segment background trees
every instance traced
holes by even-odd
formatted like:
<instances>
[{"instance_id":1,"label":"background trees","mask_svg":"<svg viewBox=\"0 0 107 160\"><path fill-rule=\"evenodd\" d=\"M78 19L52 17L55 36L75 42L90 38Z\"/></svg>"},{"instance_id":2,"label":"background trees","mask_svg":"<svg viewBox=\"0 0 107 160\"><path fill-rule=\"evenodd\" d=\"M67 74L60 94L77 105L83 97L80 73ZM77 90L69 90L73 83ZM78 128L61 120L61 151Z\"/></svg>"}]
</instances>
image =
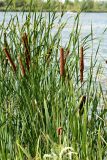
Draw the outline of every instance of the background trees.
<instances>
[{"instance_id":1,"label":"background trees","mask_svg":"<svg viewBox=\"0 0 107 160\"><path fill-rule=\"evenodd\" d=\"M94 0L82 0L81 5L81 9L89 10L93 10L94 8Z\"/></svg>"},{"instance_id":2,"label":"background trees","mask_svg":"<svg viewBox=\"0 0 107 160\"><path fill-rule=\"evenodd\" d=\"M32 0L32 5L34 9L39 11L39 10L43 9L45 12L45 10L47 11L52 10L50 11L54 10L59 11L61 10L66 11L78 11L82 9L85 9L85 11L107 11L107 4L106 0L105 2L100 1L88 0L81 0L83 1L76 0L72 1L68 0L65 0L65 3L62 3L61 0ZM17 10L18 9L20 10L21 8L25 8L26 11L28 7L29 8L31 0L12 0L12 1L10 0L0 0L0 7L1 9L6 7L9 3L11 1L11 5L10 3L11 9Z\"/></svg>"}]
</instances>

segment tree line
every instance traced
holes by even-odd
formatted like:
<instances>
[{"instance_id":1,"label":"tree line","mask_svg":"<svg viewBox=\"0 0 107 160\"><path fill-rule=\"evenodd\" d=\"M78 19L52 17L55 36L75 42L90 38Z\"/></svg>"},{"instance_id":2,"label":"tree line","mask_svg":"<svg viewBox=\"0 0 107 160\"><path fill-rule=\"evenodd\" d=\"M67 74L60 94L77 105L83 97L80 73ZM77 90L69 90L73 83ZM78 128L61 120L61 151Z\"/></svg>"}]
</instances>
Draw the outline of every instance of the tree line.
<instances>
[{"instance_id":1,"label":"tree line","mask_svg":"<svg viewBox=\"0 0 107 160\"><path fill-rule=\"evenodd\" d=\"M103 1L99 1L98 3L98 1L90 0L84 0L80 1L78 0L74 0L74 2L73 2L69 0L65 0L65 3L63 3L58 0L46 0L48 1L40 0L9 0L11 1L7 0L0 0L0 8L1 10L6 8L8 6L9 9L12 10L19 10L23 9L28 10L30 5L31 7L32 5L32 10L34 10L41 11L39 10L48 11L77 11L81 10L88 11L107 11L107 2Z\"/></svg>"}]
</instances>

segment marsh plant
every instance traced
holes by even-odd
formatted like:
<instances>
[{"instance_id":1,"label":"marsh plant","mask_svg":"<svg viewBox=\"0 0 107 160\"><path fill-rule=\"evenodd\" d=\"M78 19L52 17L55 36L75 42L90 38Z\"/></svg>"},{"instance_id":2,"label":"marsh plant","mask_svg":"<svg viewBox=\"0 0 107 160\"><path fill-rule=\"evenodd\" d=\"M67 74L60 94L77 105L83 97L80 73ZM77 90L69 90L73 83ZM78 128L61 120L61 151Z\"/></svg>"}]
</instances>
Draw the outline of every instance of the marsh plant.
<instances>
[{"instance_id":1,"label":"marsh plant","mask_svg":"<svg viewBox=\"0 0 107 160\"><path fill-rule=\"evenodd\" d=\"M22 160L27 159L31 160L54 159L93 160L102 160L107 158L107 109L106 97L100 83L97 78L100 71L100 66L97 61L97 55L99 51L99 43L97 50L93 50L94 41L92 28L92 26L88 35L81 39L81 25L79 25L79 14L75 14L74 23L69 38L65 46L61 45L62 38L61 35L66 23L62 21L63 14L51 13L45 13L49 16L45 17L43 13L33 13L29 12L26 16L26 20L21 25L17 15L12 17L7 25L5 25L5 16L4 20L0 26L0 96L0 160ZM85 57L89 49L91 50L89 62L90 64L89 69L85 68ZM51 33L56 20L60 24L54 34Z\"/></svg>"}]
</instances>

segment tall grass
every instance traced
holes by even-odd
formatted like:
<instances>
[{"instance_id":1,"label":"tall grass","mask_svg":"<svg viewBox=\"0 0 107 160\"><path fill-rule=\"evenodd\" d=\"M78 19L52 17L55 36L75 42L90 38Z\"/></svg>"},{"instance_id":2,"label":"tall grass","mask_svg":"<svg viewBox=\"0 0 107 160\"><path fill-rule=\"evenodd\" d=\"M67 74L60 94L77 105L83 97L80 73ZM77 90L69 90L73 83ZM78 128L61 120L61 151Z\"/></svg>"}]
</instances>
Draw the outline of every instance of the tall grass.
<instances>
[{"instance_id":1,"label":"tall grass","mask_svg":"<svg viewBox=\"0 0 107 160\"><path fill-rule=\"evenodd\" d=\"M62 15L59 18L60 25L55 34L52 36L52 28L57 17L57 13L49 13L48 20L40 13L29 13L26 17L26 22L21 26L17 15L16 17L11 18L7 26L4 25L5 19L0 28L1 33L0 46L0 114L0 160L15 160L33 159L37 160L46 159L56 159L91 160L95 160L107 158L107 137L106 104L106 100L100 83L97 83L97 76L99 72L99 66L94 76L93 74L94 66L98 56L95 56L94 62L91 57L90 66L87 71L84 63L84 79L82 76L82 82L81 84L80 61L80 47L82 46L84 50L81 55L87 54L88 42L93 41L92 36L93 38L92 32L80 41L79 13L77 14L74 21L74 25L72 29L67 43L65 46L61 46L61 33L66 23L61 23ZM16 68L15 73L12 68L13 63ZM61 63L60 55L63 55ZM5 40L2 39L5 35ZM98 49L95 54L97 55ZM11 62L9 57L9 55L11 58ZM60 67L63 67L62 71Z\"/></svg>"}]
</instances>

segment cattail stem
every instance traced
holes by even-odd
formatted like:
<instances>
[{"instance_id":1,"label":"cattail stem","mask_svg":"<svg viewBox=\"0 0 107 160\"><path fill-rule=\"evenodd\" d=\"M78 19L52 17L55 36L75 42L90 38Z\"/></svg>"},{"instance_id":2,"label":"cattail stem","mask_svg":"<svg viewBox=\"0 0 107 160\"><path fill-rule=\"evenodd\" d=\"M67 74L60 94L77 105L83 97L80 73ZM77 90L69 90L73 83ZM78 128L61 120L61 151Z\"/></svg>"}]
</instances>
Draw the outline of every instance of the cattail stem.
<instances>
[{"instance_id":1,"label":"cattail stem","mask_svg":"<svg viewBox=\"0 0 107 160\"><path fill-rule=\"evenodd\" d=\"M25 69L20 56L18 56L18 61L21 69L22 75L23 76L25 76L26 72L25 73Z\"/></svg>"},{"instance_id":2,"label":"cattail stem","mask_svg":"<svg viewBox=\"0 0 107 160\"><path fill-rule=\"evenodd\" d=\"M84 51L83 47L81 47L80 50L80 78L81 84L83 82L83 78L84 66L84 53L83 55Z\"/></svg>"},{"instance_id":3,"label":"cattail stem","mask_svg":"<svg viewBox=\"0 0 107 160\"><path fill-rule=\"evenodd\" d=\"M64 54L64 49L62 48L60 48L60 75L61 77L64 76L64 71L65 73L64 68L65 63Z\"/></svg>"},{"instance_id":4,"label":"cattail stem","mask_svg":"<svg viewBox=\"0 0 107 160\"><path fill-rule=\"evenodd\" d=\"M8 48L5 48L3 49L5 53L7 58L11 65L15 73L16 71L16 67L7 49Z\"/></svg>"},{"instance_id":5,"label":"cattail stem","mask_svg":"<svg viewBox=\"0 0 107 160\"><path fill-rule=\"evenodd\" d=\"M28 38L26 33L24 33L23 37L22 35L22 40L24 45L25 51L26 62L27 68L29 71L30 63L30 51L28 43Z\"/></svg>"}]
</instances>

